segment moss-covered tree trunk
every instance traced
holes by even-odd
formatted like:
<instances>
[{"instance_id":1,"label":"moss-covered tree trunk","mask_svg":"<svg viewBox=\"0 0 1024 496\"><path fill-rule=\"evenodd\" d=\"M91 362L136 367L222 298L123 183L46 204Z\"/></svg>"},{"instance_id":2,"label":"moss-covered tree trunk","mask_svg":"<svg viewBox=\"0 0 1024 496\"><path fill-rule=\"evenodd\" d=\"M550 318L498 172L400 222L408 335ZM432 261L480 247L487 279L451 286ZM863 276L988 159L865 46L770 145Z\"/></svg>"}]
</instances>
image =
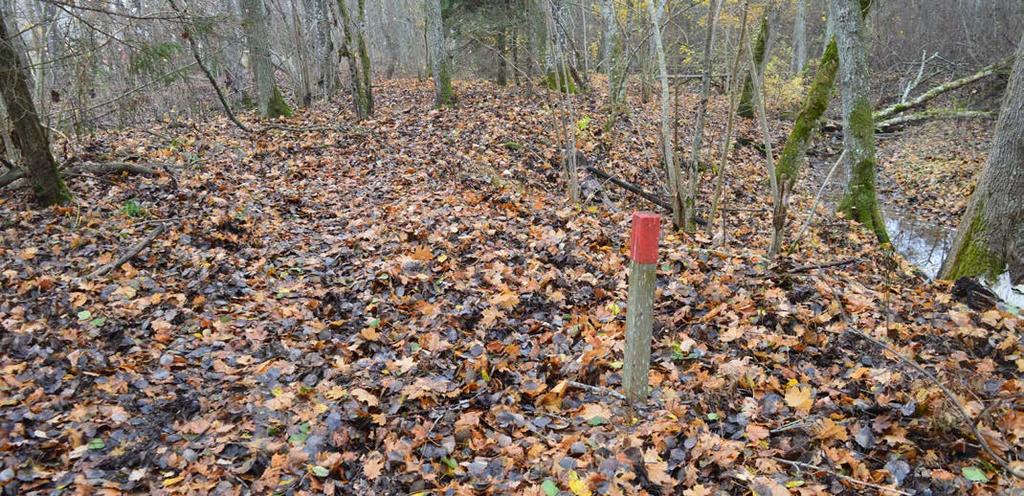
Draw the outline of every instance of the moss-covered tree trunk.
<instances>
[{"instance_id":1,"label":"moss-covered tree trunk","mask_svg":"<svg viewBox=\"0 0 1024 496\"><path fill-rule=\"evenodd\" d=\"M833 0L833 10L835 17L835 38L838 49L842 102L844 145L846 156L847 186L838 210L849 218L858 221L874 233L880 243L889 243L889 238L876 194L876 165L875 132L872 107L869 97L869 71L864 42L865 23L862 14L864 0Z\"/></svg>"},{"instance_id":2,"label":"moss-covered tree trunk","mask_svg":"<svg viewBox=\"0 0 1024 496\"><path fill-rule=\"evenodd\" d=\"M365 32L366 28L365 5L365 0L357 0L356 9L356 18L352 19L344 0L338 0L337 4L340 14L343 33L341 53L347 60L352 83L352 92L354 105L357 116L360 120L367 118L373 114L374 106L372 87L372 67L367 46Z\"/></svg>"},{"instance_id":3,"label":"moss-covered tree trunk","mask_svg":"<svg viewBox=\"0 0 1024 496\"><path fill-rule=\"evenodd\" d=\"M430 54L431 69L435 90L435 107L447 107L454 106L456 102L456 97L451 80L451 62L447 47L442 7L442 0L424 0L427 29L428 46Z\"/></svg>"},{"instance_id":4,"label":"moss-covered tree trunk","mask_svg":"<svg viewBox=\"0 0 1024 496\"><path fill-rule=\"evenodd\" d=\"M770 37L770 29L769 12L766 10L762 18L753 49L753 56L756 68L758 74L764 75L765 61L768 44ZM752 77L749 73L744 82L743 88L738 109L738 114L746 118L751 118L755 117L755 106L752 100L754 90Z\"/></svg>"},{"instance_id":5,"label":"moss-covered tree trunk","mask_svg":"<svg viewBox=\"0 0 1024 496\"><path fill-rule=\"evenodd\" d=\"M71 196L58 171L56 162L51 152L48 139L33 101L28 81L27 67L12 38L16 35L8 29L6 16L0 15L0 92L14 131L11 135L14 146L20 151L37 201L43 205L60 204L70 200Z\"/></svg>"},{"instance_id":6,"label":"moss-covered tree trunk","mask_svg":"<svg viewBox=\"0 0 1024 496\"><path fill-rule=\"evenodd\" d=\"M830 40L819 63L817 72L807 94L784 147L776 170L777 180L780 190L780 201L776 202L773 209L773 236L769 254L774 257L781 249L784 239L790 198L800 173L801 166L810 143L820 125L821 119L828 107L839 65L838 52L835 40Z\"/></svg>"},{"instance_id":7,"label":"moss-covered tree trunk","mask_svg":"<svg viewBox=\"0 0 1024 496\"><path fill-rule=\"evenodd\" d=\"M253 72L256 89L258 109L261 115L272 118L282 116L292 116L292 110L285 101L274 79L274 70L271 58L269 31L265 5L263 0L241 0L240 4L243 12L243 26L249 53L250 68Z\"/></svg>"},{"instance_id":8,"label":"moss-covered tree trunk","mask_svg":"<svg viewBox=\"0 0 1024 496\"><path fill-rule=\"evenodd\" d=\"M839 66L838 48L834 37L830 36L818 65L817 71L782 151L776 170L780 196L780 201L775 203L773 210L773 233L771 246L769 252L770 256L776 256L781 249L784 241L790 198L800 175L801 168L811 141L816 135L821 123L822 118L828 107ZM865 2L861 15L866 15L870 5Z\"/></svg>"},{"instance_id":9,"label":"moss-covered tree trunk","mask_svg":"<svg viewBox=\"0 0 1024 496\"><path fill-rule=\"evenodd\" d=\"M995 132L994 142L987 161L960 225L953 247L943 265L941 276L947 280L968 276L982 276L993 280L1007 270L1014 285L1024 282L1024 38L1022 38L1008 84Z\"/></svg>"},{"instance_id":10,"label":"moss-covered tree trunk","mask_svg":"<svg viewBox=\"0 0 1024 496\"><path fill-rule=\"evenodd\" d=\"M605 125L605 131L611 132L617 118L623 111L623 105L626 99L627 77L629 66L629 58L627 54L626 39L625 33L619 31L619 22L614 0L602 0L601 9L604 26L605 52L604 56L608 82L608 97L607 101L608 119ZM629 31L632 20L632 3L627 8L627 16L625 32Z\"/></svg>"},{"instance_id":11,"label":"moss-covered tree trunk","mask_svg":"<svg viewBox=\"0 0 1024 496\"><path fill-rule=\"evenodd\" d=\"M498 28L497 39L497 49L500 55L499 57L498 64L497 84L501 86L506 86L508 83L508 66L507 62L508 42L508 26L502 26Z\"/></svg>"},{"instance_id":12,"label":"moss-covered tree trunk","mask_svg":"<svg viewBox=\"0 0 1024 496\"><path fill-rule=\"evenodd\" d=\"M568 48L567 18L565 0L546 0L549 10L547 14L548 32L550 36L550 46L546 53L545 68L545 85L550 89L573 94L577 93L580 89L572 75L575 70L570 64L567 54Z\"/></svg>"}]
</instances>

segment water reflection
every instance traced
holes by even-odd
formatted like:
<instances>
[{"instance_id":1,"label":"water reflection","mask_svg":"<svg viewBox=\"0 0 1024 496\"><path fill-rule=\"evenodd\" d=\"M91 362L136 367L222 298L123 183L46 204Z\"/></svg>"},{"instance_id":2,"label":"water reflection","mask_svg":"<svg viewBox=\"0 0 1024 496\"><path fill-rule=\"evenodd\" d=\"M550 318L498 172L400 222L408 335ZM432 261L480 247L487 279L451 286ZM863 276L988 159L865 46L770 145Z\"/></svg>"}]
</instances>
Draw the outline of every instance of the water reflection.
<instances>
[{"instance_id":1,"label":"water reflection","mask_svg":"<svg viewBox=\"0 0 1024 496\"><path fill-rule=\"evenodd\" d=\"M928 277L932 279L937 277L945 257L951 248L955 232L951 229L923 221L913 215L906 212L884 208L883 214L885 218L886 226L894 248L901 255L921 270Z\"/></svg>"}]
</instances>

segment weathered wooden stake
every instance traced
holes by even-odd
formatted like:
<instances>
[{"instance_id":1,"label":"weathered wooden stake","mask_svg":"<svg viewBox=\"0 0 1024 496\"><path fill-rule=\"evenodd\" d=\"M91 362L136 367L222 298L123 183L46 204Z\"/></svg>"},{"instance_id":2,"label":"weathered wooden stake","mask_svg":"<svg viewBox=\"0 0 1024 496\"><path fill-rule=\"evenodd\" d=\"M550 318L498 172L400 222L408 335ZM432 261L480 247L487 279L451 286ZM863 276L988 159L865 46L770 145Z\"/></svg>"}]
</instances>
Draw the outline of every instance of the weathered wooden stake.
<instances>
[{"instance_id":1,"label":"weathered wooden stake","mask_svg":"<svg viewBox=\"0 0 1024 496\"><path fill-rule=\"evenodd\" d=\"M648 377L651 351L654 295L660 226L660 217L656 214L645 212L634 212L632 221L629 286L628 292L626 340L622 382L625 395L631 404L645 400L648 393Z\"/></svg>"}]
</instances>

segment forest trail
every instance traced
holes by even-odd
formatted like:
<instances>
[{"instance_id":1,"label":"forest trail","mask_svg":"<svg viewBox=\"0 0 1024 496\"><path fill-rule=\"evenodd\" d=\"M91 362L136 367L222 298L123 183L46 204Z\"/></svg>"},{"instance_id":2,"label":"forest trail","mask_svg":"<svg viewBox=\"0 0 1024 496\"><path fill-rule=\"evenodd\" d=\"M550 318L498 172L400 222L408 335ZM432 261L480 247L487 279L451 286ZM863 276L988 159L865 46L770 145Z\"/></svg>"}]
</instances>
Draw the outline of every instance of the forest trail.
<instances>
[{"instance_id":1,"label":"forest trail","mask_svg":"<svg viewBox=\"0 0 1024 496\"><path fill-rule=\"evenodd\" d=\"M380 85L378 117L338 132L270 133L251 139L219 119L210 124L128 131L85 144L86 158L174 161L173 173L154 178L82 177L71 183L79 203L51 211L13 211L19 200L1 200L4 265L0 364L7 382L0 391L8 456L17 457L22 490L114 488L128 492L181 491L240 493L360 491L371 494L436 494L448 489L502 494L619 493L637 488L671 493L712 481L725 490L834 492L864 487L778 461L817 452L801 462L837 467L857 480L904 490L964 491L982 479L996 478L935 386L845 330L849 322L932 368L976 415L992 404L1019 401L1018 375L1024 365L1019 319L998 310L974 312L949 297L949 284L920 281L905 261L874 249L869 236L838 218L814 225L797 264L785 257L777 267L763 257L768 213L730 213L730 238L721 246L671 233L663 237L650 404L633 413L606 391L619 390L629 210L640 201L605 188L618 212L596 203L572 207L561 192L536 187L560 175L544 106L513 91L477 83L460 85L460 108L430 112L430 86L405 81ZM637 183L660 182L642 161L651 132L622 133L622 146L603 153L593 127L582 132L581 147ZM739 149L731 206L766 205L762 168L752 149ZM81 278L159 226L168 229L128 264L96 279ZM1024 438L1024 424L1012 408L997 422L1012 441ZM338 116L321 109L291 123L298 125L332 125Z\"/></svg>"}]
</instances>

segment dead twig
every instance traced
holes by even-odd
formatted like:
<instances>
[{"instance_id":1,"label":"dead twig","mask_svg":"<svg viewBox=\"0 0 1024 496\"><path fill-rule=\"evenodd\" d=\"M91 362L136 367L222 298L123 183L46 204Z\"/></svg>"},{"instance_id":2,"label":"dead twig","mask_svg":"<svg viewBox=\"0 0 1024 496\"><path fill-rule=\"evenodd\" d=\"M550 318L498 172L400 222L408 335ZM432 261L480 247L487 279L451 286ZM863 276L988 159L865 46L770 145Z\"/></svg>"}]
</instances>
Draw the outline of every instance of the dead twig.
<instances>
[{"instance_id":1,"label":"dead twig","mask_svg":"<svg viewBox=\"0 0 1024 496\"><path fill-rule=\"evenodd\" d=\"M817 264L809 264L798 266L785 272L787 274L796 274L813 270L818 270L826 268L830 268L844 266L862 261L862 259L858 257L853 257L853 258L832 262Z\"/></svg>"},{"instance_id":2,"label":"dead twig","mask_svg":"<svg viewBox=\"0 0 1024 496\"><path fill-rule=\"evenodd\" d=\"M108 273L115 268L120 266L133 258L137 255L150 244L159 236L164 233L167 229L166 225L161 224L155 229L144 239L131 247L121 256L113 262L103 266L84 277L88 279L96 277L100 277Z\"/></svg>"},{"instance_id":3,"label":"dead twig","mask_svg":"<svg viewBox=\"0 0 1024 496\"><path fill-rule=\"evenodd\" d=\"M622 394L609 388L590 385L575 381L567 381L569 386L588 391L597 394L610 396L623 401L626 401L626 397Z\"/></svg>"},{"instance_id":4,"label":"dead twig","mask_svg":"<svg viewBox=\"0 0 1024 496\"><path fill-rule=\"evenodd\" d=\"M809 470L826 473L830 475L853 484L899 495L910 496L910 493L884 486L864 481L848 476L839 473L832 470L810 464L776 457L770 458L776 462L783 463L801 469Z\"/></svg>"}]
</instances>

